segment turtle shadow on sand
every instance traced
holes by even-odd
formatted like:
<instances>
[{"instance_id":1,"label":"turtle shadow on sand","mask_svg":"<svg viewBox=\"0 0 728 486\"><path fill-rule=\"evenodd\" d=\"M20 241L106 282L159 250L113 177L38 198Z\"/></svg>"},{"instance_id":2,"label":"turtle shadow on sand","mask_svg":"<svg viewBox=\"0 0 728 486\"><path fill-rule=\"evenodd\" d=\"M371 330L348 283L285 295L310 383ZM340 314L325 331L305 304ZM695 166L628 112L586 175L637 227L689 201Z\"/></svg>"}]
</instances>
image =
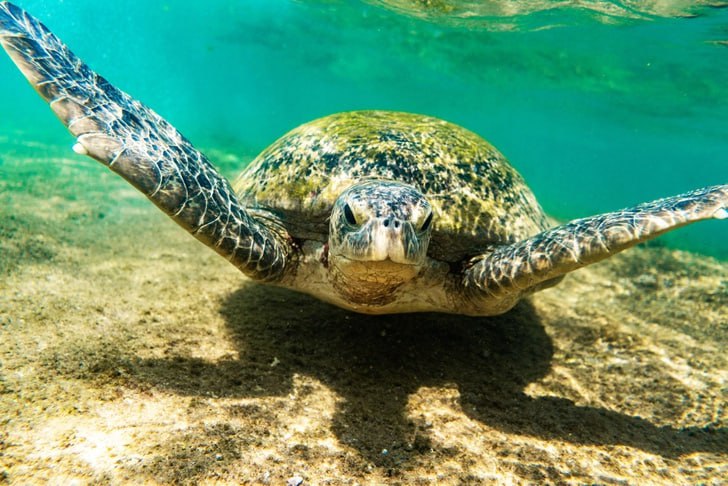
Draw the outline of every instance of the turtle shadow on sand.
<instances>
[{"instance_id":1,"label":"turtle shadow on sand","mask_svg":"<svg viewBox=\"0 0 728 486\"><path fill-rule=\"evenodd\" d=\"M439 314L367 316L350 313L293 292L256 285L246 285L226 298L221 309L239 350L239 358L212 363L192 357L145 361L135 378L186 395L234 397L285 396L291 393L295 373L314 377L342 397L331 424L339 441L357 450L368 462L385 467L395 466L431 448L426 424L406 415L408 397L422 387L451 386L458 388L462 410L470 417L504 432L581 444L626 445L669 458L693 452L725 452L726 430L656 426L644 419L600 408L579 406L566 399L551 397L532 397L524 393L525 386L549 373L554 347L532 305L527 300L502 317L478 318Z\"/></svg>"}]
</instances>

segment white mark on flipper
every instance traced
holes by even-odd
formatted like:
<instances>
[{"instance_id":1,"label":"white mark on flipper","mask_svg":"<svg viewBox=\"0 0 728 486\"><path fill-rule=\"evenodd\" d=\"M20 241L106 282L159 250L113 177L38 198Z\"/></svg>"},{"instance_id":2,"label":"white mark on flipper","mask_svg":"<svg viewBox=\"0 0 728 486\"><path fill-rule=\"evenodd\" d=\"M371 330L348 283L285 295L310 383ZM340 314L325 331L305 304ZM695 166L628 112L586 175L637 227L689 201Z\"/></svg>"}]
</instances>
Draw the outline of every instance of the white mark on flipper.
<instances>
[{"instance_id":1,"label":"white mark on flipper","mask_svg":"<svg viewBox=\"0 0 728 486\"><path fill-rule=\"evenodd\" d=\"M713 213L713 218L718 219L728 219L728 211L724 208L720 208Z\"/></svg>"},{"instance_id":2,"label":"white mark on flipper","mask_svg":"<svg viewBox=\"0 0 728 486\"><path fill-rule=\"evenodd\" d=\"M108 165L109 168L111 168L116 162L123 153L125 150L125 148L120 149L113 158Z\"/></svg>"},{"instance_id":3,"label":"white mark on flipper","mask_svg":"<svg viewBox=\"0 0 728 486\"><path fill-rule=\"evenodd\" d=\"M80 155L88 155L88 151L85 146L84 146L79 142L78 142L74 144L72 148L74 152Z\"/></svg>"}]
</instances>

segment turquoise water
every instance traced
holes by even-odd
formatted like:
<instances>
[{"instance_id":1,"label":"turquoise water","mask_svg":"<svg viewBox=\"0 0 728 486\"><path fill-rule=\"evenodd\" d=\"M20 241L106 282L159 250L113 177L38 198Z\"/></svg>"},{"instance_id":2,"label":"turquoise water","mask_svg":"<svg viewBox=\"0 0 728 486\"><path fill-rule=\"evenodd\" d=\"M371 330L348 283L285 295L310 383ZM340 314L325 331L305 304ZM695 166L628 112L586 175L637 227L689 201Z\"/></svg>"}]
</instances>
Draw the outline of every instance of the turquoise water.
<instances>
[{"instance_id":1,"label":"turquoise water","mask_svg":"<svg viewBox=\"0 0 728 486\"><path fill-rule=\"evenodd\" d=\"M702 186L728 182L728 9L695 6L701 2L652 2L649 11L633 2L590 2L591 10L546 8L561 2L532 3L509 16L500 15L515 2L496 3L429 1L432 10L412 9L416 2L294 1L289 0L130 2L16 0L17 4L40 18L79 55L113 83L154 108L203 149L218 149L252 156L295 125L334 112L359 109L385 109L426 113L455 122L475 131L498 147L525 177L547 211L560 219L580 217L690 190ZM72 140L8 60L0 58L0 134L70 151ZM662 239L672 246L728 259L728 224L712 220L673 232Z\"/></svg>"}]
</instances>

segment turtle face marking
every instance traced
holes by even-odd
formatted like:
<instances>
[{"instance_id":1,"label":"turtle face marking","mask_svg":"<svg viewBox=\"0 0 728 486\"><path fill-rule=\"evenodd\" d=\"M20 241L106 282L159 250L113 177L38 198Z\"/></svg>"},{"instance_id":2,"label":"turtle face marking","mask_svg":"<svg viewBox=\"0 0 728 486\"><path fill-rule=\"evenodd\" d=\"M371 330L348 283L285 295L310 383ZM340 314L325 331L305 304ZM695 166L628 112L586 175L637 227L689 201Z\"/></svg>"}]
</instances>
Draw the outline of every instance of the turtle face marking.
<instances>
[{"instance_id":1,"label":"turtle face marking","mask_svg":"<svg viewBox=\"0 0 728 486\"><path fill-rule=\"evenodd\" d=\"M395 182L373 180L359 183L352 186L339 196L333 207L330 221L329 242L329 262L334 278L342 284L336 286L351 298L353 290L358 294L365 294L354 300L372 299L374 293L385 295L390 294L395 288L418 274L425 261L432 231L433 212L430 204L420 192L408 185Z\"/></svg>"},{"instance_id":2,"label":"turtle face marking","mask_svg":"<svg viewBox=\"0 0 728 486\"><path fill-rule=\"evenodd\" d=\"M367 181L352 186L337 199L333 208L330 223L329 255L335 257L341 257L357 261L383 261L390 260L394 263L406 265L420 265L424 261L432 230L432 210L429 203L421 193L412 187L401 183L382 181Z\"/></svg>"}]
</instances>

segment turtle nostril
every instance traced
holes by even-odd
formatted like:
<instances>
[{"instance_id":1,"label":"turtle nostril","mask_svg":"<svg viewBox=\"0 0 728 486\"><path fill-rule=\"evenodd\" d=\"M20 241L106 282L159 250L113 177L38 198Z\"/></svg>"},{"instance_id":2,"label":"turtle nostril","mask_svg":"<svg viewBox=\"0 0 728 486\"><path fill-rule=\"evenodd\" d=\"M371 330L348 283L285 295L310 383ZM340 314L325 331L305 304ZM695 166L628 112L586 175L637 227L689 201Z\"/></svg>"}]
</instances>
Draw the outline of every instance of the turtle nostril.
<instances>
[{"instance_id":1,"label":"turtle nostril","mask_svg":"<svg viewBox=\"0 0 728 486\"><path fill-rule=\"evenodd\" d=\"M386 219L385 221L384 219L383 225L384 227L388 227L390 223L390 219Z\"/></svg>"},{"instance_id":2,"label":"turtle nostril","mask_svg":"<svg viewBox=\"0 0 728 486\"><path fill-rule=\"evenodd\" d=\"M397 220L394 221L394 226L395 228L399 228L400 226L400 222Z\"/></svg>"}]
</instances>

